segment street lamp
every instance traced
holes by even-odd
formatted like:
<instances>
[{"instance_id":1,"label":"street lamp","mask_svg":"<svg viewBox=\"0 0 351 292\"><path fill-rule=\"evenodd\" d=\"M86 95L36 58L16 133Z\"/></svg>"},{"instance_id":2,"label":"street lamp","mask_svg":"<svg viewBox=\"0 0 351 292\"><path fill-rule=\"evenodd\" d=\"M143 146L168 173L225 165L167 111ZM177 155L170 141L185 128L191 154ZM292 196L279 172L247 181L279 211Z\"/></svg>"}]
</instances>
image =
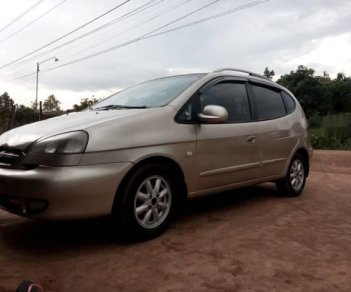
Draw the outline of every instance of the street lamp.
<instances>
[{"instance_id":1,"label":"street lamp","mask_svg":"<svg viewBox=\"0 0 351 292\"><path fill-rule=\"evenodd\" d=\"M38 82L40 67L39 69L40 64L41 64L50 60L54 59L55 63L56 62L60 60L58 58L54 56L55 57L51 57L43 61L39 62L37 62L36 79L36 94L35 105L35 109L38 109Z\"/></svg>"}]
</instances>

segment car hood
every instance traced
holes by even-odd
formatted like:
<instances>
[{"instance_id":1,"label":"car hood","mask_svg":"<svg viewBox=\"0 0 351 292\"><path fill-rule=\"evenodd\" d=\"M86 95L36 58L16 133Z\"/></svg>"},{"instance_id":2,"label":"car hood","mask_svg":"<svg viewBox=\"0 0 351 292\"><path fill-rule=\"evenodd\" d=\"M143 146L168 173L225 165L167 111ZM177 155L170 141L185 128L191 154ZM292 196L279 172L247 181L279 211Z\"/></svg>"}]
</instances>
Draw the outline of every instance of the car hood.
<instances>
[{"instance_id":1,"label":"car hood","mask_svg":"<svg viewBox=\"0 0 351 292\"><path fill-rule=\"evenodd\" d=\"M125 118L131 116L139 114L142 112L152 111L152 109L123 109L119 110L99 111L88 110L90 111L77 112L63 115L53 118L29 124L9 131L0 136L0 146L11 147L21 150L25 150L30 144L39 139L67 132L78 130L82 130L104 123Z\"/></svg>"}]
</instances>

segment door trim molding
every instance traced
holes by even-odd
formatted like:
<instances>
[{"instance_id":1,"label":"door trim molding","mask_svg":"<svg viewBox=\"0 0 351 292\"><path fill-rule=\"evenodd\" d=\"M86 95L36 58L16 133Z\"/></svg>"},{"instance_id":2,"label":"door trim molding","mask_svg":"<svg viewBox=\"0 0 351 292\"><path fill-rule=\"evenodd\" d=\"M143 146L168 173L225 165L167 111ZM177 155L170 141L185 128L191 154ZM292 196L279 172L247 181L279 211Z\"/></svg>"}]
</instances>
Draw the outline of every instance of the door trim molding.
<instances>
[{"instance_id":1,"label":"door trim molding","mask_svg":"<svg viewBox=\"0 0 351 292\"><path fill-rule=\"evenodd\" d=\"M286 158L276 158L278 159L266 160L261 162L261 166L263 166L274 163L285 161L288 159Z\"/></svg>"},{"instance_id":2,"label":"door trim molding","mask_svg":"<svg viewBox=\"0 0 351 292\"><path fill-rule=\"evenodd\" d=\"M229 173L239 171L257 167L261 166L259 162L254 162L256 163L252 163L235 166L231 166L229 167L211 170L200 173L200 177L203 177L216 175L225 173Z\"/></svg>"}]
</instances>

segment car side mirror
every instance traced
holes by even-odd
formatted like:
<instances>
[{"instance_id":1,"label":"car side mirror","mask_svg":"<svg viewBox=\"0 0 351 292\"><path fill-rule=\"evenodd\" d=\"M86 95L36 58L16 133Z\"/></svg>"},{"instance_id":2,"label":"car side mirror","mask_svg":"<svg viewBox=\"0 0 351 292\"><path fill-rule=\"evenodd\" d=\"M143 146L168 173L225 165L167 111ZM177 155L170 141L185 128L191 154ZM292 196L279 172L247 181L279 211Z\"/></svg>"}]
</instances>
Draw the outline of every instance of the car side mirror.
<instances>
[{"instance_id":1,"label":"car side mirror","mask_svg":"<svg viewBox=\"0 0 351 292\"><path fill-rule=\"evenodd\" d=\"M215 105L208 105L204 107L203 112L198 114L198 118L199 122L203 123L212 124L216 124L225 123L228 119L228 113L226 109L224 107Z\"/></svg>"}]
</instances>

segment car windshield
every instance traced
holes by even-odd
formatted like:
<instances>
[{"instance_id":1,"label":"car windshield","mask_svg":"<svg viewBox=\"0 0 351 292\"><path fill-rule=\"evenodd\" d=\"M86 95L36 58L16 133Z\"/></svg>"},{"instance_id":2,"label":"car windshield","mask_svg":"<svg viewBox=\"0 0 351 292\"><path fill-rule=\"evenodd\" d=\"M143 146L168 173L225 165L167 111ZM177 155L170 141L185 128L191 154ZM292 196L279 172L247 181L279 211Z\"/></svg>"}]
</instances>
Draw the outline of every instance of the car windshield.
<instances>
[{"instance_id":1,"label":"car windshield","mask_svg":"<svg viewBox=\"0 0 351 292\"><path fill-rule=\"evenodd\" d=\"M140 108L161 107L166 105L170 102L192 84L203 76L203 74L193 74L191 75L184 75L164 78L148 81L137 85L114 94L91 107L91 109L97 110L100 109L106 110L111 109Z\"/></svg>"}]
</instances>

